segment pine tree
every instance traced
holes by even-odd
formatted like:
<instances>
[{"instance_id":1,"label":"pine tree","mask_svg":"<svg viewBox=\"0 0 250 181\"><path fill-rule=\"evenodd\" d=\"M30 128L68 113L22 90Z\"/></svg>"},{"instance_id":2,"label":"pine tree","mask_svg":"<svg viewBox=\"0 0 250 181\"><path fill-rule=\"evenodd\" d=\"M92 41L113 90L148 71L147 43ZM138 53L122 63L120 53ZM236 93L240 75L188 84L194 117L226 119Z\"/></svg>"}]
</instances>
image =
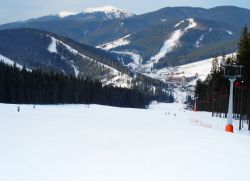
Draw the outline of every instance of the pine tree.
<instances>
[{"instance_id":1,"label":"pine tree","mask_svg":"<svg viewBox=\"0 0 250 181\"><path fill-rule=\"evenodd\" d=\"M217 74L219 70L219 68L218 57L215 57L212 61L212 67L211 72L213 78L213 75Z\"/></svg>"},{"instance_id":2,"label":"pine tree","mask_svg":"<svg viewBox=\"0 0 250 181\"><path fill-rule=\"evenodd\" d=\"M250 34L249 34L247 26L246 25L243 29L240 41L238 45L239 46L237 54L237 63L245 66L246 71L249 71L250 70L249 68L250 64L249 66L250 60Z\"/></svg>"}]
</instances>

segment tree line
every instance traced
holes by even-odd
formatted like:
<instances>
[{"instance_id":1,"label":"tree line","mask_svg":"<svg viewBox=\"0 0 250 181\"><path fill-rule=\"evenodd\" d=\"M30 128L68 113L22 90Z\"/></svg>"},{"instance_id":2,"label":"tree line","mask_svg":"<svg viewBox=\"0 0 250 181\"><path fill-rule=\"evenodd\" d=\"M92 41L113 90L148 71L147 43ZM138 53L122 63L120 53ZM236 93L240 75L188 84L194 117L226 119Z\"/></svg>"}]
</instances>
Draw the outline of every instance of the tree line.
<instances>
[{"instance_id":1,"label":"tree line","mask_svg":"<svg viewBox=\"0 0 250 181\"><path fill-rule=\"evenodd\" d=\"M98 104L122 107L141 108L146 108L154 97L153 95L145 95L136 89L115 88L108 86L104 86L98 81L94 81L87 78L77 78L74 76L66 75L61 73L51 72L47 73L40 70L27 71L25 67L21 70L15 66L9 66L0 61L0 103L27 104Z\"/></svg>"},{"instance_id":2,"label":"tree line","mask_svg":"<svg viewBox=\"0 0 250 181\"><path fill-rule=\"evenodd\" d=\"M208 76L205 81L198 80L197 82L195 94L196 100L196 106L197 110L202 111L208 111L212 112L213 116L220 116L227 117L228 106L229 100L229 81L223 77L223 70L219 63L218 57L213 59L211 72ZM227 58L223 55L221 62L226 62L227 64L242 65L244 66L243 71L243 76L234 83L234 103L233 108L234 118L240 120L239 128L240 130L243 121L248 121L248 128L250 131L250 90L250 34L246 25L243 29L242 34L240 40L238 44L238 50L236 56L232 56Z\"/></svg>"}]
</instances>

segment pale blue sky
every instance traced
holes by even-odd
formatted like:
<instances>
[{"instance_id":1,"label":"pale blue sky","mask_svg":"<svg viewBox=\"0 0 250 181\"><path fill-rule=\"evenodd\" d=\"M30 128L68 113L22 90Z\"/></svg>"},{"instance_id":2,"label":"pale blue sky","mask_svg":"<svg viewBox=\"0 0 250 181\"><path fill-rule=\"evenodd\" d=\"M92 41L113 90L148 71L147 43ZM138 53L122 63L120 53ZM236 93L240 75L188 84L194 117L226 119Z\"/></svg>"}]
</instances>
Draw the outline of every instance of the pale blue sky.
<instances>
[{"instance_id":1,"label":"pale blue sky","mask_svg":"<svg viewBox=\"0 0 250 181\"><path fill-rule=\"evenodd\" d=\"M220 5L233 5L250 9L250 4L249 0L147 0L111 0L0 0L0 24L13 21L22 20L54 13L62 11L73 11L80 12L89 7L95 7L107 5L112 5L120 8L125 9L133 13L140 14L147 12L153 11L164 7L171 6L186 6L203 7L207 8L214 7Z\"/></svg>"}]
</instances>

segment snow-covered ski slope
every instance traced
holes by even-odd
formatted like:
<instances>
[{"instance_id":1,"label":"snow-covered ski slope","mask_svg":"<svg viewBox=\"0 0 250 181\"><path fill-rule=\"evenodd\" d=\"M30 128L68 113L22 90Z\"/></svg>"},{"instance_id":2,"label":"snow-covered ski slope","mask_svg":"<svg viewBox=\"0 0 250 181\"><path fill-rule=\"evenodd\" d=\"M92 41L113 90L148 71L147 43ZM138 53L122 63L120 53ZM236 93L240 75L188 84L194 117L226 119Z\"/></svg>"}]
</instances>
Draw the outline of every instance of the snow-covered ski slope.
<instances>
[{"instance_id":1,"label":"snow-covered ski slope","mask_svg":"<svg viewBox=\"0 0 250 181\"><path fill-rule=\"evenodd\" d=\"M239 132L232 134L224 132L225 119L211 118L210 113L185 111L182 104L154 104L148 110L117 108L96 105L92 105L88 108L82 105L37 106L34 110L32 105L21 105L21 113L16 111L17 105L0 104L0 180L5 181L87 181L167 181L249 181L248 175L250 160L250 136L247 131Z\"/></svg>"}]
</instances>

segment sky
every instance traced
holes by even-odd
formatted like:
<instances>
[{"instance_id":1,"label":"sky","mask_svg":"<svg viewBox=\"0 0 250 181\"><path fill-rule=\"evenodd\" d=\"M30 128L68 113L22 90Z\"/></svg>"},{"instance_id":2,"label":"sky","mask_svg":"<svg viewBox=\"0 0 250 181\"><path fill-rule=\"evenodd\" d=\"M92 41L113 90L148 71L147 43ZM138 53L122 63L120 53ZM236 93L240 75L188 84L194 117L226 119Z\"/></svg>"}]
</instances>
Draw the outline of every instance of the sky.
<instances>
[{"instance_id":1,"label":"sky","mask_svg":"<svg viewBox=\"0 0 250 181\"><path fill-rule=\"evenodd\" d=\"M59 12L63 11L67 11L80 12L89 7L98 7L107 5L111 5L120 8L124 9L136 14L142 14L148 12L154 11L165 7L182 6L188 6L209 8L221 5L233 5L250 9L250 5L249 0L152 0L118 0L0 0L0 24L32 18L38 17Z\"/></svg>"}]
</instances>

